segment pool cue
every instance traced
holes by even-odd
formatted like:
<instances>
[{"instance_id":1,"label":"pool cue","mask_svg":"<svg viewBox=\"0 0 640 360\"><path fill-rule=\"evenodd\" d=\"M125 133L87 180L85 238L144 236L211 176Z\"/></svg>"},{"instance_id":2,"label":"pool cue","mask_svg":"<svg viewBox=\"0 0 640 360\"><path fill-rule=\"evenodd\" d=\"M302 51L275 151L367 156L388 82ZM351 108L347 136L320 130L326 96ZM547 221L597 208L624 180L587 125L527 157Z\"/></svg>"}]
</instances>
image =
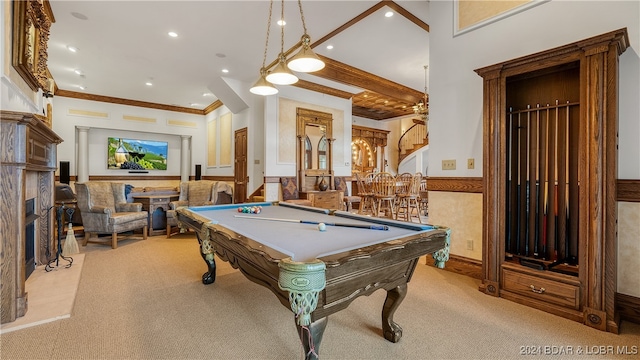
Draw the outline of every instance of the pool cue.
<instances>
[{"instance_id":1,"label":"pool cue","mask_svg":"<svg viewBox=\"0 0 640 360\"><path fill-rule=\"evenodd\" d=\"M257 217L238 215L234 215L234 217L239 218L244 218L258 220L272 221L289 222L307 224L312 224L317 225L321 223L315 221L292 219L275 218L261 217ZM389 227L385 225L365 225L357 224L341 223L321 222L328 226L333 226L346 227L366 229L375 230L389 230Z\"/></svg>"}]
</instances>

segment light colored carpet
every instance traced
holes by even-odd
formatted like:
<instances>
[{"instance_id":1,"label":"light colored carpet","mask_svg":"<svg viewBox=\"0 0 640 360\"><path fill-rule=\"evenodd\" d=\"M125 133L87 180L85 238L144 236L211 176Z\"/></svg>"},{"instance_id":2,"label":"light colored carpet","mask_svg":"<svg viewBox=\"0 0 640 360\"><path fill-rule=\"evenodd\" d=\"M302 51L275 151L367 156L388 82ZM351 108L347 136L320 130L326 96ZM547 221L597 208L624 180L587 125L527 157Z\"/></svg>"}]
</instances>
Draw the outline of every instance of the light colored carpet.
<instances>
[{"instance_id":1,"label":"light colored carpet","mask_svg":"<svg viewBox=\"0 0 640 360\"><path fill-rule=\"evenodd\" d=\"M71 267L65 269L67 262L61 259L58 267L54 267L52 271L45 271L45 266L38 266L26 281L25 286L28 302L28 310L24 316L17 318L14 322L2 324L0 328L2 334L70 317L80 280L85 254L76 254L72 256L73 262Z\"/></svg>"},{"instance_id":2,"label":"light colored carpet","mask_svg":"<svg viewBox=\"0 0 640 360\"><path fill-rule=\"evenodd\" d=\"M116 250L104 245L90 244L82 249L85 260L74 308L70 318L1 335L0 358L5 359L301 359L302 353L291 311L282 305L269 290L251 282L225 262L218 261L218 276L214 285L201 284L201 275L206 269L193 235L182 234L167 239L162 236L141 240L123 240ZM525 349L563 349L565 354L552 359L618 358L631 360L634 356L618 354L625 346L631 351L640 344L640 325L623 321L620 335L601 332L571 321L505 300L479 293L477 280L425 265L422 259L415 272L406 297L396 313L395 319L404 329L403 338L396 344L385 341L381 334L381 311L385 295L382 291L355 300L349 308L331 316L320 349L320 359L496 359L549 358L546 354L522 356ZM588 356L587 351L593 352L601 346L612 351L602 356Z\"/></svg>"}]
</instances>

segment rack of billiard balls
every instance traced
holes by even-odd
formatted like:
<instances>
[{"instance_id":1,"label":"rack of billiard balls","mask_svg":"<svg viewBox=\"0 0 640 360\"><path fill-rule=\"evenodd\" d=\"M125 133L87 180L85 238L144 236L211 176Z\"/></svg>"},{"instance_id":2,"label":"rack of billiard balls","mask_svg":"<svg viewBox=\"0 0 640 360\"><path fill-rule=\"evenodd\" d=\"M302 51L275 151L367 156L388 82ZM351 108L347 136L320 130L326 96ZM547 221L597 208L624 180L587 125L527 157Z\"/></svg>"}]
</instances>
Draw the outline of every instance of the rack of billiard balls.
<instances>
[{"instance_id":1,"label":"rack of billiard balls","mask_svg":"<svg viewBox=\"0 0 640 360\"><path fill-rule=\"evenodd\" d=\"M237 211L240 213L247 213L254 214L258 214L262 211L262 207L260 206L241 206L243 207L238 207Z\"/></svg>"}]
</instances>

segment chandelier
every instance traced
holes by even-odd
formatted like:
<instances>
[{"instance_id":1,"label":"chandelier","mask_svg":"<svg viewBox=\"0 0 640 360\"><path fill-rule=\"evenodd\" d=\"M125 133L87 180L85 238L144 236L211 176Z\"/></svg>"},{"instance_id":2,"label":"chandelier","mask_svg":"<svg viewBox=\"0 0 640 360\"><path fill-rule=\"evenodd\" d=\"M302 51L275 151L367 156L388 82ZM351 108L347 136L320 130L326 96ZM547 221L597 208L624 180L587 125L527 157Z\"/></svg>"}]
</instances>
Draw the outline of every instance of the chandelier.
<instances>
[{"instance_id":1,"label":"chandelier","mask_svg":"<svg viewBox=\"0 0 640 360\"><path fill-rule=\"evenodd\" d=\"M421 120L426 122L428 119L428 102L427 83L428 65L424 65L425 79L425 84L423 98L420 102L413 106L414 114L420 116Z\"/></svg>"},{"instance_id":2,"label":"chandelier","mask_svg":"<svg viewBox=\"0 0 640 360\"><path fill-rule=\"evenodd\" d=\"M263 58L262 66L260 70L260 76L256 83L251 87L250 92L263 96L276 94L279 90L273 85L288 85L298 82L298 77L291 70L299 72L313 72L324 68L325 64L313 51L310 46L311 40L307 32L306 24L301 4L301 0L298 0L299 11L304 31L300 44L301 48L299 52L295 55L287 62L284 50L284 22L281 26L281 34L280 51L277 64L273 70L269 71L266 66L266 57L267 53L272 14L273 0L270 0L267 33ZM284 20L284 0L281 0L281 20Z\"/></svg>"}]
</instances>

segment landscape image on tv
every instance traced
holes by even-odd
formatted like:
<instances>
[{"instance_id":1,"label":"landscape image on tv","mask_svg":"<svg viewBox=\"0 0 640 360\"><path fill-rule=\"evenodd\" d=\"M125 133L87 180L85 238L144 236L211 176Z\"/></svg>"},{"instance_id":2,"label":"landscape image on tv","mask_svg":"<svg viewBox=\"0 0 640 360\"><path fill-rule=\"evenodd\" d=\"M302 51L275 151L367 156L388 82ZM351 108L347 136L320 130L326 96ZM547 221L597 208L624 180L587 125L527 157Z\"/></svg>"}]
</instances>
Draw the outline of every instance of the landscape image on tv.
<instances>
[{"instance_id":1,"label":"landscape image on tv","mask_svg":"<svg viewBox=\"0 0 640 360\"><path fill-rule=\"evenodd\" d=\"M162 141L142 140L108 137L108 169L146 170L167 170L167 165L168 143Z\"/></svg>"}]
</instances>

